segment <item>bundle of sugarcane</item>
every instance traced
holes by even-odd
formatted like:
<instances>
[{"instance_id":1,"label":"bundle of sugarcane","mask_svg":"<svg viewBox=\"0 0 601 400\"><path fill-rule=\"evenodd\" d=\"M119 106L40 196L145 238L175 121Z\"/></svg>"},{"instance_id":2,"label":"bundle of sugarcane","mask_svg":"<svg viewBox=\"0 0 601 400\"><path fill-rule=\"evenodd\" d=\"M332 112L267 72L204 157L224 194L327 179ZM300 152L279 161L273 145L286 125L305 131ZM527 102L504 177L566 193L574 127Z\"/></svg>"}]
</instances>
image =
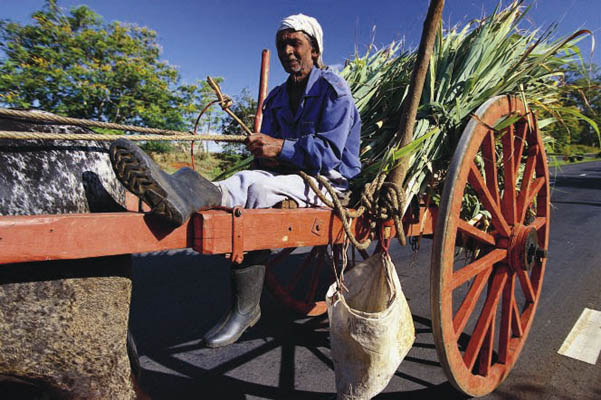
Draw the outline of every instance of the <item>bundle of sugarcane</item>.
<instances>
[{"instance_id":1,"label":"bundle of sugarcane","mask_svg":"<svg viewBox=\"0 0 601 400\"><path fill-rule=\"evenodd\" d=\"M362 118L362 140L361 159L364 169L354 183L355 190L359 190L378 175L388 173L402 155L410 155L410 167L403 186L407 199L419 194L438 177L443 176L462 132L470 117L478 107L492 97L504 94L518 95L531 107L540 111L548 117L538 122L544 136L545 127L567 116L585 119L576 109L564 107L561 96L570 88L562 84L563 69L569 64L582 62L576 42L588 31L579 31L568 37L552 40L553 26L544 32L523 30L518 26L528 11L521 1L516 1L504 9L497 8L491 16L446 31L439 30L430 62L428 75L418 111L412 143L402 148L395 136L401 114L401 105L407 93L412 69L416 58L414 52L401 52L399 43L394 43L381 50L357 56L347 64L341 74L349 84Z\"/></svg>"}]
</instances>

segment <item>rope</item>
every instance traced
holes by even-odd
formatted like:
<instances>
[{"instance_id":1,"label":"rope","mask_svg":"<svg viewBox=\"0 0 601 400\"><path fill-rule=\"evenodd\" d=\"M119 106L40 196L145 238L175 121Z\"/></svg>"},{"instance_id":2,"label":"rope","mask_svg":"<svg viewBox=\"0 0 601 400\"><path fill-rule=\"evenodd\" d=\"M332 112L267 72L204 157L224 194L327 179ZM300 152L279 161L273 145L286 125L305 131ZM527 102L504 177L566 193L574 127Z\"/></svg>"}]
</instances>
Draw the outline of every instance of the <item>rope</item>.
<instances>
[{"instance_id":1,"label":"rope","mask_svg":"<svg viewBox=\"0 0 601 400\"><path fill-rule=\"evenodd\" d=\"M359 242L351 230L351 220L366 214L372 229L376 228L378 220L386 220L392 218L394 222L398 239L402 245L406 244L402 223L402 212L406 201L403 191L396 185L390 182L385 182L385 175L379 175L372 183L367 184L361 196L361 206L356 210L351 210L344 207L340 202L335 190L326 179L318 175L313 177L300 170L300 175L325 205L335 210L342 223L344 231L352 244L359 250L365 250L371 243L369 236L364 242ZM228 142L245 142L246 136L239 135L193 135L178 131L143 127L64 117L28 111L12 110L0 108L0 116L16 117L33 120L88 127L96 127L147 133L151 135L116 135L94 134L59 134L36 132L26 132L0 131L0 139L17 139L28 140L35 139L58 140L84 140L111 141L120 138L126 138L133 141L162 140L174 140L189 141L204 140ZM215 81L207 76L207 81L216 93L217 101L224 111L234 119L243 129L248 136L253 132L229 108L233 103L231 99L223 94ZM326 190L333 200L328 199L317 186L314 180L318 181Z\"/></svg>"},{"instance_id":2,"label":"rope","mask_svg":"<svg viewBox=\"0 0 601 400\"><path fill-rule=\"evenodd\" d=\"M406 202L405 195L399 186L391 182L385 182L383 186L385 189L384 206L380 208L382 209L381 219L385 219L392 218L394 223L397 235L397 238L402 246L406 245L406 240L402 223L402 211Z\"/></svg>"},{"instance_id":3,"label":"rope","mask_svg":"<svg viewBox=\"0 0 601 400\"><path fill-rule=\"evenodd\" d=\"M363 243L359 242L354 235L351 229L350 222L350 218L360 216L363 212L363 210L354 213L342 206L335 191L326 179L318 175L316 176L311 176L301 170L298 173L310 187L321 201L329 207L335 210L342 223L345 233L353 245L359 249L366 249L371 243L371 239L367 238ZM314 179L319 181L329 193L332 199L332 201L325 196L315 184Z\"/></svg>"},{"instance_id":4,"label":"rope","mask_svg":"<svg viewBox=\"0 0 601 400\"><path fill-rule=\"evenodd\" d=\"M376 221L383 221L393 219L395 227L397 238L404 247L406 240L402 223L402 214L406 204L406 199L404 193L398 185L386 181L386 175L381 174L377 176L374 181L366 186L361 196L361 203L367 213L372 221L372 229L377 226Z\"/></svg>"},{"instance_id":5,"label":"rope","mask_svg":"<svg viewBox=\"0 0 601 400\"><path fill-rule=\"evenodd\" d=\"M183 141L193 141L200 140L230 142L244 142L247 136L237 135L193 135L189 134L183 135L171 135L167 136L163 135L119 135L97 134L60 134L54 133L32 132L0 131L0 139L15 139L28 140L35 139L58 140L83 140L112 141L121 138L125 138L134 141L145 141L149 140L162 141L172 141L176 140Z\"/></svg>"},{"instance_id":6,"label":"rope","mask_svg":"<svg viewBox=\"0 0 601 400\"><path fill-rule=\"evenodd\" d=\"M247 125L234 113L230 109L233 103L232 99L222 93L219 86L211 77L207 77L208 83L215 92L218 99L218 102L222 109L236 121L240 125L247 135L252 135L253 132L249 129Z\"/></svg>"},{"instance_id":7,"label":"rope","mask_svg":"<svg viewBox=\"0 0 601 400\"><path fill-rule=\"evenodd\" d=\"M361 206L356 210L351 210L343 206L338 198L336 191L326 179L320 175L312 176L300 170L299 174L322 202L327 206L335 210L342 223L345 232L350 241L357 249L362 250L366 249L371 244L371 240L368 236L364 242L359 242L351 230L351 222L352 218L357 218L365 214L370 221L370 226L372 229L376 227L376 221L392 219L394 223L397 235L397 238L402 245L406 245L406 240L402 223L402 214L406 200L403 192L400 187L390 182L385 182L385 175L378 176L372 183L366 185L361 196ZM328 199L317 186L314 180L317 180L326 190L329 194L332 200Z\"/></svg>"},{"instance_id":8,"label":"rope","mask_svg":"<svg viewBox=\"0 0 601 400\"><path fill-rule=\"evenodd\" d=\"M97 127L111 129L122 130L161 135L180 135L187 132L177 131L127 125L105 122L81 119L57 116L59 115L50 115L42 113L29 111L15 110L0 108L0 116L24 118L29 120L50 122L87 127Z\"/></svg>"},{"instance_id":9,"label":"rope","mask_svg":"<svg viewBox=\"0 0 601 400\"><path fill-rule=\"evenodd\" d=\"M361 196L361 206L356 210L350 210L341 204L336 192L327 180L319 175L311 176L300 170L299 174L322 202L327 206L334 209L341 221L347 237L354 246L360 250L364 250L372 243L369 237L363 242L359 242L351 230L351 219L360 217L367 211L368 217L371 221L370 227L375 229L377 220L386 220L392 218L394 222L398 239L402 245L407 244L402 224L402 214L406 200L403 192L396 184L389 182L385 182L385 176L380 174L374 182L366 186ZM250 130L229 108L233 104L231 99L223 94L218 85L211 77L207 77L208 84L214 90L221 108L227 113L241 126L248 135L253 134ZM314 180L318 181L328 192L332 200L328 199L317 186ZM384 188L384 197L380 197L380 192Z\"/></svg>"}]
</instances>

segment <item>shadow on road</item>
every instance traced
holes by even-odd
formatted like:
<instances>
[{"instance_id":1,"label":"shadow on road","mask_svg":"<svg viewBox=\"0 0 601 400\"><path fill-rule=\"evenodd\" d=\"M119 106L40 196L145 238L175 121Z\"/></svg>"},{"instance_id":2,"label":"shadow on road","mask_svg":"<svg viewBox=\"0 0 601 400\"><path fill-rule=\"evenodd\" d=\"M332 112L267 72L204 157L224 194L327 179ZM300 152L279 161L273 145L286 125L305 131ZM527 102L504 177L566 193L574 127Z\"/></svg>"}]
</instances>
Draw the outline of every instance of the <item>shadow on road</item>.
<instances>
[{"instance_id":1,"label":"shadow on road","mask_svg":"<svg viewBox=\"0 0 601 400\"><path fill-rule=\"evenodd\" d=\"M327 316L313 318L299 317L284 309L268 293L264 294L262 301L263 317L258 324L246 333L237 344L220 349L203 349L200 338L223 313L229 303L229 262L221 257L208 257L186 252L168 252L136 257L134 261L134 289L132 297L131 327L137 341L143 369L141 386L155 399L189 399L213 393L213 398L230 399L262 398L269 399L331 399L335 397L333 366L330 356ZM407 399L428 398L463 399L447 382L440 379L442 372L436 357L429 319L414 314L417 340L414 346L393 379L396 383L388 388L388 392L380 394L376 399L389 399L402 397ZM418 376L412 371L416 364L437 370L437 377ZM271 375L271 383L264 375Z\"/></svg>"}]
</instances>

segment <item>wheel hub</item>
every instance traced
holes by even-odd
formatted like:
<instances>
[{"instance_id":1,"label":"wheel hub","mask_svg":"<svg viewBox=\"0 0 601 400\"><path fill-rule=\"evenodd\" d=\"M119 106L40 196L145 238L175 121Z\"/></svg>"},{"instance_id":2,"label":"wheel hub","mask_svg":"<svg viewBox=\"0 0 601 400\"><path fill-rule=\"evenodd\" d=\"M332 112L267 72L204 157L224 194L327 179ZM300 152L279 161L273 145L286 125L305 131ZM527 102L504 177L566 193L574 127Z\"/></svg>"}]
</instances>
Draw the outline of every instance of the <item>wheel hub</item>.
<instances>
[{"instance_id":1,"label":"wheel hub","mask_svg":"<svg viewBox=\"0 0 601 400\"><path fill-rule=\"evenodd\" d=\"M528 227L521 225L514 227L511 243L509 248L511 265L515 270L520 269L530 271L537 261L539 261L547 256L547 250L538 246L538 236L536 230L532 227Z\"/></svg>"}]
</instances>

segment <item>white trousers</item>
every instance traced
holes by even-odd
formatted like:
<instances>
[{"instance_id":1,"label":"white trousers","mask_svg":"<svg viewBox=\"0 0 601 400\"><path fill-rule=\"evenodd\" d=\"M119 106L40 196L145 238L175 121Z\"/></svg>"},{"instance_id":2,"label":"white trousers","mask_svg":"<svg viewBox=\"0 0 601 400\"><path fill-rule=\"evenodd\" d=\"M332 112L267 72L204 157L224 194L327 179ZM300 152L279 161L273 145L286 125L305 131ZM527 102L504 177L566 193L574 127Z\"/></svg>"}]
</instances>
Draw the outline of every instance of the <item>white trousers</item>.
<instances>
[{"instance_id":1,"label":"white trousers","mask_svg":"<svg viewBox=\"0 0 601 400\"><path fill-rule=\"evenodd\" d=\"M222 206L227 207L242 206L246 208L269 208L286 199L294 199L300 207L324 206L324 204L298 174L278 174L274 172L262 170L244 170L222 181L214 182L222 192ZM334 170L334 177L329 177L333 187L338 191L346 190L347 184L346 180ZM332 200L326 189L314 179L314 181L327 198Z\"/></svg>"}]
</instances>

